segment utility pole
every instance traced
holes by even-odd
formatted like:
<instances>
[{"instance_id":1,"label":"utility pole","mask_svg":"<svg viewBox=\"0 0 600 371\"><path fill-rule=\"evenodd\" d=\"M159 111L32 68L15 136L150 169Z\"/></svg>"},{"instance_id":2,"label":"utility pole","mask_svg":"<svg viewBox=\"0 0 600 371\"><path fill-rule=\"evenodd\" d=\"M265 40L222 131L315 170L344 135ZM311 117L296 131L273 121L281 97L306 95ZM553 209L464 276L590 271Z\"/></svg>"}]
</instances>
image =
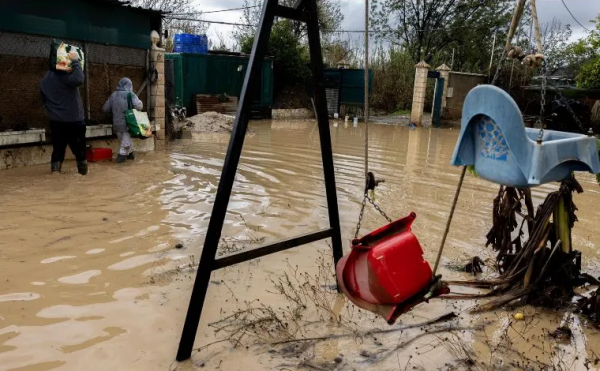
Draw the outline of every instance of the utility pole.
<instances>
[{"instance_id":1,"label":"utility pole","mask_svg":"<svg viewBox=\"0 0 600 371\"><path fill-rule=\"evenodd\" d=\"M365 179L367 178L369 169L368 168L368 142L369 138L368 134L369 108L369 44L369 0L365 0L365 50L364 73L365 86L364 97L364 110L365 132Z\"/></svg>"},{"instance_id":2,"label":"utility pole","mask_svg":"<svg viewBox=\"0 0 600 371\"><path fill-rule=\"evenodd\" d=\"M452 51L451 65L450 68L453 72L454 71L453 67L455 55L455 48L453 48Z\"/></svg>"}]
</instances>

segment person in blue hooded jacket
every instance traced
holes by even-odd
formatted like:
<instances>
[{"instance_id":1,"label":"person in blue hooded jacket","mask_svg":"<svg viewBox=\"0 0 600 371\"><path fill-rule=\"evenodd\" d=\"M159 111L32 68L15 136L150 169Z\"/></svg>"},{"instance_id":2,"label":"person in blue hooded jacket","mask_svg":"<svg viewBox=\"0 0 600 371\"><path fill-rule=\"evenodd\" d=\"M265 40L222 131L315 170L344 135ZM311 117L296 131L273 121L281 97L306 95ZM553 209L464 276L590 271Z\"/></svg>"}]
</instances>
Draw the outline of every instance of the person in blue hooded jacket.
<instances>
[{"instance_id":1,"label":"person in blue hooded jacket","mask_svg":"<svg viewBox=\"0 0 600 371\"><path fill-rule=\"evenodd\" d=\"M131 94L133 108L139 110L143 110L143 104L133 91L133 83L129 78L125 77L119 81L116 91L114 91L104 105L103 109L105 113L112 113L113 121L113 130L117 135L121 143L119 153L116 160L117 163L123 163L128 159L135 160L134 147L131 136L128 130L124 112L128 109L128 95Z\"/></svg>"},{"instance_id":2,"label":"person in blue hooded jacket","mask_svg":"<svg viewBox=\"0 0 600 371\"><path fill-rule=\"evenodd\" d=\"M82 101L79 89L84 83L85 78L77 52L71 52L69 56L72 68L71 72L49 70L43 79L40 86L42 102L49 118L52 137L53 151L51 157L51 173L61 172L67 145L68 145L76 158L78 171L81 175L86 175L88 171L86 155L86 128Z\"/></svg>"}]
</instances>

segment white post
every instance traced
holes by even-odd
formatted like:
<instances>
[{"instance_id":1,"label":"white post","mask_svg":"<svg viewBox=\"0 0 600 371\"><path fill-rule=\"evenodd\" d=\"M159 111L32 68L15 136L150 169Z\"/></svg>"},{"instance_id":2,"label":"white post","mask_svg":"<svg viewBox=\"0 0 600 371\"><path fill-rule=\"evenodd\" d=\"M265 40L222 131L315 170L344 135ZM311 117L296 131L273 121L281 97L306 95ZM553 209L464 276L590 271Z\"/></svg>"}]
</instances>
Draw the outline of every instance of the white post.
<instances>
[{"instance_id":1,"label":"white post","mask_svg":"<svg viewBox=\"0 0 600 371\"><path fill-rule=\"evenodd\" d=\"M440 78L443 78L444 80L442 99L442 109L446 107L446 102L448 90L449 82L449 78L451 70L447 65L443 64L436 69L440 74Z\"/></svg>"},{"instance_id":2,"label":"white post","mask_svg":"<svg viewBox=\"0 0 600 371\"><path fill-rule=\"evenodd\" d=\"M427 84L427 75L430 66L424 61L422 61L416 65L415 80L414 85L413 100L411 114L411 123L417 126L422 126L423 114L425 99Z\"/></svg>"}]
</instances>

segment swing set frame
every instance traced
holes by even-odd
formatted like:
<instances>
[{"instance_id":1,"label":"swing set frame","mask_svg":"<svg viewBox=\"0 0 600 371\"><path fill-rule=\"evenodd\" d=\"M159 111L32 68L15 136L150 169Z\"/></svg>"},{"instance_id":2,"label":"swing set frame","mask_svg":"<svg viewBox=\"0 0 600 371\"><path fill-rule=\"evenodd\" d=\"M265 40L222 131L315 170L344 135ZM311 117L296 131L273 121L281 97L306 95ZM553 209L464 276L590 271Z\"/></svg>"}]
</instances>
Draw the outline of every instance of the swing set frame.
<instances>
[{"instance_id":1,"label":"swing set frame","mask_svg":"<svg viewBox=\"0 0 600 371\"><path fill-rule=\"evenodd\" d=\"M316 0L299 0L291 7L279 5L279 0L266 0L263 5L262 13L241 93L234 124L206 236L176 357L177 361L188 360L191 356L212 272L230 266L324 239L331 238L334 262L336 266L343 254L332 147L325 89L324 69ZM312 233L299 236L251 250L217 259L215 259L230 198L251 114L252 93L259 81L263 61L274 22L276 17L284 18L306 23L314 88L315 107L319 131L326 194L329 218L329 228Z\"/></svg>"}]
</instances>

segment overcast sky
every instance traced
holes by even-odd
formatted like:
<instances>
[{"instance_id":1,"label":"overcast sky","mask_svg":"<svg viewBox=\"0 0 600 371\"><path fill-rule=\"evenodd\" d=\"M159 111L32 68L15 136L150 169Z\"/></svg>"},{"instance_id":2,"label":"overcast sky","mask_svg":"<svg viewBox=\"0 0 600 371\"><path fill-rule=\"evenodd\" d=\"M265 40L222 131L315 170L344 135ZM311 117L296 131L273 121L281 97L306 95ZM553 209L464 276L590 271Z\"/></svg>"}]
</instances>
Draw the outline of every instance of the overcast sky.
<instances>
[{"instance_id":1,"label":"overcast sky","mask_svg":"<svg viewBox=\"0 0 600 371\"><path fill-rule=\"evenodd\" d=\"M573 32L573 40L580 38L585 35L585 30L575 22L560 0L537 0L538 8L538 13L541 23L548 22L555 17L562 22L571 25ZM573 14L583 25L589 29L595 28L591 22L600 12L600 0L565 0L565 2ZM354 30L364 28L364 0L340 0L341 8L345 18L341 29ZM194 4L203 11L210 11L241 7L245 4L243 0L193 0ZM205 19L212 20L230 22L238 22L242 14L242 11L232 11L205 15ZM212 40L218 32L228 38L233 30L233 26L216 25L212 24L209 30L209 36Z\"/></svg>"}]
</instances>

